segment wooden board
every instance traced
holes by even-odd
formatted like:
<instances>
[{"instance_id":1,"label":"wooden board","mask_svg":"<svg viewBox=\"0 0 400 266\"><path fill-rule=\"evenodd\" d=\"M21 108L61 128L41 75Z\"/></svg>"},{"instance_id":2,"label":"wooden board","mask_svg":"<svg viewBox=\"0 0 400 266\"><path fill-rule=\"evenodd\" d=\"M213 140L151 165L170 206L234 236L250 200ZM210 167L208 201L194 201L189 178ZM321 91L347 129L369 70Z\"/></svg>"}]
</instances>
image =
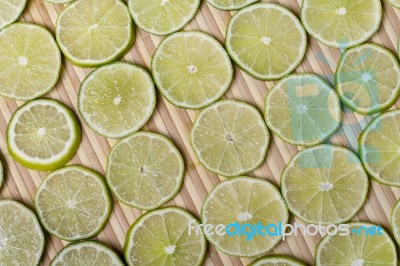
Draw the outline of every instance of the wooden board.
<instances>
[{"instance_id":1,"label":"wooden board","mask_svg":"<svg viewBox=\"0 0 400 266\"><path fill-rule=\"evenodd\" d=\"M174 107L158 95L156 111L144 129L161 133L172 138L184 155L187 166L184 185L176 198L168 204L182 206L198 216L203 201L208 193L222 178L205 170L199 163L189 144L189 132L197 111L190 111ZM11 198L22 202L31 207L36 189L45 173L29 170L15 163L10 157L6 148L5 135L7 124L12 114L22 103L0 97L0 148L6 163L6 181L0 192L0 198ZM373 221L390 230L388 218L393 204L400 195L400 189L391 188L372 182L368 201L354 220ZM106 166L106 160L110 147L116 142L96 135L83 124L83 140L77 154L71 163L82 164L103 173ZM332 83L335 68L340 56L340 50L326 47L310 37L307 55L297 72L311 72L319 74ZM141 215L141 211L123 205L114 200L113 213L103 232L97 238L121 252L127 230L134 220ZM273 82L260 82L236 69L234 82L225 97L246 101L262 110L266 93L273 86ZM284 143L274 136L266 160L261 167L249 175L265 178L278 186L281 171L290 158L298 151L298 147ZM61 77L56 87L48 96L62 101L77 112L77 94L80 83L91 70L74 67L64 59ZM231 13L217 10L203 2L197 15L185 29L197 29L210 34L223 43L227 23L231 17ZM63 5L54 5L38 0L28 0L28 5L20 20L43 25L53 32L57 16L63 9ZM392 8L387 3L383 3L385 13L380 31L373 37L372 41L384 45L395 53L400 29L400 11ZM330 141L356 150L358 134L372 118L353 114L347 111L344 115L342 126ZM273 252L291 255L312 264L315 247L321 236L309 237L299 235L277 245ZM136 42L124 60L149 68L152 54L162 38L137 30ZM206 265L246 265L252 260L224 255L211 246L205 262ZM54 237L47 236L46 250L42 260L42 265L47 265L60 249L67 244ZM298 15L302 0L270 0L288 8ZM400 107L399 100L396 108Z\"/></svg>"}]
</instances>

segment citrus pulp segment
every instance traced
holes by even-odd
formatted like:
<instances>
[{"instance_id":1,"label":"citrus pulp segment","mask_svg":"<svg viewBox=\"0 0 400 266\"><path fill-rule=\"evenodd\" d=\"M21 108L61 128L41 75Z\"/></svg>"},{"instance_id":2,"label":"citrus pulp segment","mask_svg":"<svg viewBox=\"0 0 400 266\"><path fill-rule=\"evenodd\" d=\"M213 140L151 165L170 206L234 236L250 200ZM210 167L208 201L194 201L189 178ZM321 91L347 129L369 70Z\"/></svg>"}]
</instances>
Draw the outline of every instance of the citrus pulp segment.
<instances>
[{"instance_id":1,"label":"citrus pulp segment","mask_svg":"<svg viewBox=\"0 0 400 266\"><path fill-rule=\"evenodd\" d=\"M121 57L131 46L134 40L134 32L132 20L127 7L121 0L104 0L100 1L94 0L77 0L70 4L59 14L56 25L56 38L60 48L63 53L73 64L84 67L96 67L113 61Z\"/></svg>"},{"instance_id":2,"label":"citrus pulp segment","mask_svg":"<svg viewBox=\"0 0 400 266\"><path fill-rule=\"evenodd\" d=\"M227 11L232 10L237 10L254 3L258 1L259 0L207 0L208 3L212 6L218 9Z\"/></svg>"},{"instance_id":3,"label":"citrus pulp segment","mask_svg":"<svg viewBox=\"0 0 400 266\"><path fill-rule=\"evenodd\" d=\"M177 31L184 27L195 15L200 5L200 0L184 0L186 1L178 0L129 0L128 3L130 12L135 22L139 28L147 32L157 35L167 35Z\"/></svg>"},{"instance_id":4,"label":"citrus pulp segment","mask_svg":"<svg viewBox=\"0 0 400 266\"><path fill-rule=\"evenodd\" d=\"M66 166L50 173L45 178L40 185L35 196L35 207L41 222L45 229L50 233L61 239L68 241L73 241L91 238L99 233L104 227L110 215L112 207L111 202L111 198L104 178L92 170L81 166Z\"/></svg>"},{"instance_id":5,"label":"citrus pulp segment","mask_svg":"<svg viewBox=\"0 0 400 266\"><path fill-rule=\"evenodd\" d=\"M225 42L226 47L229 54L239 67L251 75L258 79L265 80L274 80L282 78L292 72L301 62L305 54L307 43L307 36L300 22L295 15L285 8L279 5L268 3L255 4L240 10L231 19L228 25Z\"/></svg>"},{"instance_id":6,"label":"citrus pulp segment","mask_svg":"<svg viewBox=\"0 0 400 266\"><path fill-rule=\"evenodd\" d=\"M114 145L108 157L107 169L106 171L107 181L112 191L119 201L130 206L145 210L155 209L172 199L178 192L182 184L184 172L184 163L181 154L170 140L163 136L158 134L147 132L137 132L121 140Z\"/></svg>"},{"instance_id":7,"label":"citrus pulp segment","mask_svg":"<svg viewBox=\"0 0 400 266\"><path fill-rule=\"evenodd\" d=\"M342 48L349 48L360 44L368 40L378 29L380 25L382 16L381 0L354 0L350 1L336 0L327 1L325 0L303 0L301 10L301 19L305 28L309 34L320 42L331 47Z\"/></svg>"},{"instance_id":8,"label":"citrus pulp segment","mask_svg":"<svg viewBox=\"0 0 400 266\"><path fill-rule=\"evenodd\" d=\"M375 44L368 43L346 50L342 56L337 68L335 77L336 89L341 99L346 106L356 112L364 115L377 113L389 109L396 101L400 94L400 66L396 57L391 52L384 48Z\"/></svg>"},{"instance_id":9,"label":"citrus pulp segment","mask_svg":"<svg viewBox=\"0 0 400 266\"><path fill-rule=\"evenodd\" d=\"M82 83L79 91L78 104L78 108L87 125L97 133L108 138L121 138L140 129L148 120L151 116L154 110L156 102L155 88L151 76L142 68L128 63L120 62L107 65L99 68L90 73Z\"/></svg>"},{"instance_id":10,"label":"citrus pulp segment","mask_svg":"<svg viewBox=\"0 0 400 266\"><path fill-rule=\"evenodd\" d=\"M307 265L303 262L294 258L284 255L267 255L269 256L262 257L252 262L249 266L305 266Z\"/></svg>"},{"instance_id":11,"label":"citrus pulp segment","mask_svg":"<svg viewBox=\"0 0 400 266\"><path fill-rule=\"evenodd\" d=\"M220 43L209 35L199 32L179 32L165 38L158 47L152 58L152 70L155 82L158 88L164 97L173 104L180 107L194 109L199 109L205 107L219 99L228 89L232 79L233 73L232 65L229 57Z\"/></svg>"},{"instance_id":12,"label":"citrus pulp segment","mask_svg":"<svg viewBox=\"0 0 400 266\"><path fill-rule=\"evenodd\" d=\"M0 0L0 29L1 29L12 23L18 19L22 13L26 5L27 0Z\"/></svg>"},{"instance_id":13,"label":"citrus pulp segment","mask_svg":"<svg viewBox=\"0 0 400 266\"><path fill-rule=\"evenodd\" d=\"M202 230L189 234L188 229L189 225L194 226L200 226L198 220L190 213L180 208L174 207L166 207L160 209L148 212L139 217L131 226L126 236L124 248L124 254L126 262L129 266L154 265L175 265L184 266L188 265L199 266L203 264L207 249L207 243Z\"/></svg>"},{"instance_id":14,"label":"citrus pulp segment","mask_svg":"<svg viewBox=\"0 0 400 266\"><path fill-rule=\"evenodd\" d=\"M400 200L397 200L397 201L393 208L391 212L390 221L391 226L392 228L393 234L398 244L400 243Z\"/></svg>"},{"instance_id":15,"label":"citrus pulp segment","mask_svg":"<svg viewBox=\"0 0 400 266\"><path fill-rule=\"evenodd\" d=\"M291 75L279 81L267 96L265 107L265 117L268 127L283 140L289 143L302 146L312 146L320 143L329 137L340 125L341 116L340 101L334 90L322 79L317 76L308 74L302 75Z\"/></svg>"},{"instance_id":16,"label":"citrus pulp segment","mask_svg":"<svg viewBox=\"0 0 400 266\"><path fill-rule=\"evenodd\" d=\"M367 172L377 181L386 185L395 186L400 187L400 117L400 110L394 110L381 114L368 124L359 137L359 155Z\"/></svg>"},{"instance_id":17,"label":"citrus pulp segment","mask_svg":"<svg viewBox=\"0 0 400 266\"><path fill-rule=\"evenodd\" d=\"M0 31L0 95L17 100L26 101L34 99L47 93L53 89L58 80L61 67L61 53L53 37L49 31L43 27L37 25L25 23L16 23Z\"/></svg>"},{"instance_id":18,"label":"citrus pulp segment","mask_svg":"<svg viewBox=\"0 0 400 266\"><path fill-rule=\"evenodd\" d=\"M282 173L281 182L281 186L282 194L287 204L290 211L296 216L307 223L322 224L336 224L345 222L353 218L363 205L367 197L369 182L368 177L364 170L361 163L355 154L345 148L329 145L320 145L314 147L305 149L296 154L290 161Z\"/></svg>"}]
</instances>

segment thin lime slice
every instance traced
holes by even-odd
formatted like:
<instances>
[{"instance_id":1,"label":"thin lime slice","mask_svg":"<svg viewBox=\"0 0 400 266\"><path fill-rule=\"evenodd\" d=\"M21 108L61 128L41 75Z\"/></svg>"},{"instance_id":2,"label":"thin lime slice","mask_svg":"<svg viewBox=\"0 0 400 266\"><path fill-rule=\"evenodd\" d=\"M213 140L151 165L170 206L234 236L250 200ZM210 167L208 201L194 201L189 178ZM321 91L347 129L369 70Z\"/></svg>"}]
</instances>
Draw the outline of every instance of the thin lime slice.
<instances>
[{"instance_id":1,"label":"thin lime slice","mask_svg":"<svg viewBox=\"0 0 400 266\"><path fill-rule=\"evenodd\" d=\"M128 63L118 62L98 68L89 74L82 83L79 93L78 106L81 115L89 127L97 133L108 138L121 138L140 129L148 120L151 116L154 110L156 102L155 89L152 79L148 73L142 68Z\"/></svg>"},{"instance_id":2,"label":"thin lime slice","mask_svg":"<svg viewBox=\"0 0 400 266\"><path fill-rule=\"evenodd\" d=\"M334 90L323 80L317 76L309 74L303 75L293 75L281 80L270 92L266 97L265 114L266 122L269 128L282 139L289 143L302 146L312 146L320 143L329 137L340 125L341 116L340 101Z\"/></svg>"},{"instance_id":3,"label":"thin lime slice","mask_svg":"<svg viewBox=\"0 0 400 266\"><path fill-rule=\"evenodd\" d=\"M0 0L0 29L1 29L14 22L20 17L26 5L27 0Z\"/></svg>"},{"instance_id":4,"label":"thin lime slice","mask_svg":"<svg viewBox=\"0 0 400 266\"><path fill-rule=\"evenodd\" d=\"M265 80L273 80L282 78L292 72L301 62L305 54L307 43L307 36L300 22L295 15L285 8L279 5L268 3L262 3L249 6L237 12L230 20L227 30L225 43L227 50L231 57L241 69L258 79Z\"/></svg>"},{"instance_id":5,"label":"thin lime slice","mask_svg":"<svg viewBox=\"0 0 400 266\"><path fill-rule=\"evenodd\" d=\"M128 3L130 12L135 22L139 28L147 32L157 35L167 35L177 31L184 27L195 15L200 5L200 0L129 0Z\"/></svg>"},{"instance_id":6,"label":"thin lime slice","mask_svg":"<svg viewBox=\"0 0 400 266\"><path fill-rule=\"evenodd\" d=\"M52 261L50 266L83 266L87 265L104 266L124 266L124 264L119 257L115 252L115 251L103 244L97 242L91 241L81 241L83 242L74 243L69 245L62 249Z\"/></svg>"},{"instance_id":7,"label":"thin lime slice","mask_svg":"<svg viewBox=\"0 0 400 266\"><path fill-rule=\"evenodd\" d=\"M84 67L96 67L113 61L121 57L131 46L134 40L134 32L131 18L127 6L120 0L77 0L70 4L59 14L56 25L56 38L62 52L73 64Z\"/></svg>"},{"instance_id":8,"label":"thin lime slice","mask_svg":"<svg viewBox=\"0 0 400 266\"><path fill-rule=\"evenodd\" d=\"M400 116L400 110L387 112L377 117L372 121L368 125L361 134L359 138L359 154L366 170L375 180L386 185L400 187Z\"/></svg>"},{"instance_id":9,"label":"thin lime slice","mask_svg":"<svg viewBox=\"0 0 400 266\"><path fill-rule=\"evenodd\" d=\"M249 266L305 266L307 265L303 262L297 259L288 256L282 255L271 255L263 257L262 257L252 262Z\"/></svg>"},{"instance_id":10,"label":"thin lime slice","mask_svg":"<svg viewBox=\"0 0 400 266\"><path fill-rule=\"evenodd\" d=\"M396 203L392 210L390 218L391 227L392 227L393 234L398 244L400 244L400 198Z\"/></svg>"},{"instance_id":11,"label":"thin lime slice","mask_svg":"<svg viewBox=\"0 0 400 266\"><path fill-rule=\"evenodd\" d=\"M201 164L209 170L220 175L229 177L242 175L258 168L264 160L269 142L270 136L264 121L257 109L250 105L241 102L230 100L224 100L216 103L199 113L193 126L191 132L191 143L194 151Z\"/></svg>"},{"instance_id":12,"label":"thin lime slice","mask_svg":"<svg viewBox=\"0 0 400 266\"><path fill-rule=\"evenodd\" d=\"M400 94L400 66L396 57L389 51L382 47L375 44L368 43L357 47L351 48L345 51L337 67L335 79L336 89L341 99L346 106L356 112L364 115L377 113L389 109L396 101Z\"/></svg>"},{"instance_id":13,"label":"thin lime slice","mask_svg":"<svg viewBox=\"0 0 400 266\"><path fill-rule=\"evenodd\" d=\"M73 241L91 238L96 235L102 230L110 215L112 207L111 202L111 198L104 178L94 171L82 166L66 166L47 175L38 188L35 199L35 206L41 222L45 229L50 233L61 239L69 241Z\"/></svg>"},{"instance_id":14,"label":"thin lime slice","mask_svg":"<svg viewBox=\"0 0 400 266\"><path fill-rule=\"evenodd\" d=\"M152 70L156 85L165 98L173 104L180 107L194 109L200 109L218 100L227 90L231 82L233 74L232 64L228 55L220 43L208 35L200 32L179 32L168 37L160 43L152 59Z\"/></svg>"},{"instance_id":15,"label":"thin lime slice","mask_svg":"<svg viewBox=\"0 0 400 266\"><path fill-rule=\"evenodd\" d=\"M358 45L368 40L378 29L381 23L382 9L380 0L354 0L350 1L334 0L329 1L323 0L303 0L301 11L301 18L304 26L308 33L323 44L333 47L340 48L346 48Z\"/></svg>"},{"instance_id":16,"label":"thin lime slice","mask_svg":"<svg viewBox=\"0 0 400 266\"><path fill-rule=\"evenodd\" d=\"M394 7L398 9L400 9L400 0L385 0Z\"/></svg>"},{"instance_id":17,"label":"thin lime slice","mask_svg":"<svg viewBox=\"0 0 400 266\"><path fill-rule=\"evenodd\" d=\"M27 168L44 171L48 171L56 169L67 163L75 154L79 146L81 139L81 131L80 126L75 116L71 110L61 103L57 101L48 99L39 99L31 101L20 107L15 111L8 125L7 132L7 145L10 155L19 163Z\"/></svg>"},{"instance_id":18,"label":"thin lime slice","mask_svg":"<svg viewBox=\"0 0 400 266\"><path fill-rule=\"evenodd\" d=\"M181 154L170 140L163 136L158 134L146 132L137 132L117 143L112 149L108 157L107 169L106 174L108 183L112 191L119 201L130 206L145 210L151 210L159 207L174 197L178 192L182 184L184 171L184 163Z\"/></svg>"},{"instance_id":19,"label":"thin lime slice","mask_svg":"<svg viewBox=\"0 0 400 266\"><path fill-rule=\"evenodd\" d=\"M242 225L246 224L255 225L259 224L266 226L269 224L287 223L289 215L287 208L278 190L273 185L266 181L261 179L246 177L237 177L222 182L215 186L204 201L202 208L202 223L206 225L213 225L217 230L217 225L222 224L226 226L225 231L231 232L230 225L234 224ZM250 239L248 235L244 234L239 235L221 234L212 233L214 234L206 234L207 239L219 250L224 253L231 255L243 257L252 257L263 254L271 249L281 240L281 236L272 236L264 233L264 235L259 234L255 235Z\"/></svg>"},{"instance_id":20,"label":"thin lime slice","mask_svg":"<svg viewBox=\"0 0 400 266\"><path fill-rule=\"evenodd\" d=\"M137 219L132 225L127 233L124 247L124 254L126 261L129 266L138 265L180 265L184 266L189 265L198 266L202 265L206 254L207 247L207 243L201 230L196 233L189 234L188 229L189 225L194 226L200 226L198 220L190 213L180 208L174 207L166 207L146 213Z\"/></svg>"},{"instance_id":21,"label":"thin lime slice","mask_svg":"<svg viewBox=\"0 0 400 266\"><path fill-rule=\"evenodd\" d=\"M228 11L233 10L237 10L247 6L254 3L258 1L259 0L207 0L208 3L212 6L218 9Z\"/></svg>"},{"instance_id":22,"label":"thin lime slice","mask_svg":"<svg viewBox=\"0 0 400 266\"><path fill-rule=\"evenodd\" d=\"M21 23L16 23L6 28L0 32L0 95L17 100L26 101L34 99L47 93L53 89L58 80L61 67L61 54L57 45L51 33L43 27L31 24Z\"/></svg>"},{"instance_id":23,"label":"thin lime slice","mask_svg":"<svg viewBox=\"0 0 400 266\"><path fill-rule=\"evenodd\" d=\"M342 235L338 234L334 235L327 235L321 240L316 249L315 262L315 266L324 266L328 265L333 266L351 266L374 265L397 266L397 260L396 247L388 234L379 226L367 223L349 223L349 235Z\"/></svg>"},{"instance_id":24,"label":"thin lime slice","mask_svg":"<svg viewBox=\"0 0 400 266\"><path fill-rule=\"evenodd\" d=\"M321 145L300 151L290 161L282 173L281 182L282 195L284 197L290 211L299 218L307 223L336 224L345 222L353 218L363 205L367 197L369 182L368 177L363 168L361 163L355 154L345 148L329 145Z\"/></svg>"},{"instance_id":25,"label":"thin lime slice","mask_svg":"<svg viewBox=\"0 0 400 266\"><path fill-rule=\"evenodd\" d=\"M45 242L45 238L39 222L32 211L20 203L10 200L0 200L0 265L39 265L40 259L44 250Z\"/></svg>"}]
</instances>

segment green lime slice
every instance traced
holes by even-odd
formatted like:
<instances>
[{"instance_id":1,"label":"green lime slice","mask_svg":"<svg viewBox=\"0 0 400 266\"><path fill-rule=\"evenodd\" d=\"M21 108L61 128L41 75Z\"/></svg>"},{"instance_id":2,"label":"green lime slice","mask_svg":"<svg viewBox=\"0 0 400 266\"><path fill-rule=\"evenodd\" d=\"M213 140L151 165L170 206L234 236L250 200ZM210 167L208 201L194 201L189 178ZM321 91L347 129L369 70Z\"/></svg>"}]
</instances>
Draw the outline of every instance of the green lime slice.
<instances>
[{"instance_id":1,"label":"green lime slice","mask_svg":"<svg viewBox=\"0 0 400 266\"><path fill-rule=\"evenodd\" d=\"M124 248L124 254L127 264L130 266L139 265L180 265L184 266L188 265L199 266L203 264L207 249L207 243L201 229L198 234L194 233L189 235L188 230L189 225L196 226L200 226L198 220L191 214L185 210L175 207L167 207L145 213L134 222L130 228L126 236Z\"/></svg>"},{"instance_id":2,"label":"green lime slice","mask_svg":"<svg viewBox=\"0 0 400 266\"><path fill-rule=\"evenodd\" d=\"M237 177L222 182L216 185L206 198L202 207L202 223L206 225L213 225L216 230L219 224L226 225L225 230L232 231L229 227L233 224L237 224L242 225L246 224L255 225L261 223L261 225L266 226L270 224L287 223L289 215L287 208L278 190L266 180L248 177ZM281 240L281 236L262 235L258 234L249 239L249 236L244 234L238 235L220 234L214 233L212 234L206 234L207 239L219 250L224 253L231 255L243 257L252 257L260 255L270 250Z\"/></svg>"},{"instance_id":3,"label":"green lime slice","mask_svg":"<svg viewBox=\"0 0 400 266\"><path fill-rule=\"evenodd\" d=\"M398 9L400 9L400 0L385 0L394 7Z\"/></svg>"},{"instance_id":4,"label":"green lime slice","mask_svg":"<svg viewBox=\"0 0 400 266\"><path fill-rule=\"evenodd\" d=\"M180 32L169 36L161 42L153 56L152 63L152 70L155 82L158 88L165 98L173 104L179 107L194 109L199 109L205 107L219 99L226 91L229 87L233 74L232 64L228 55L220 43L210 36L204 33L198 32Z\"/></svg>"},{"instance_id":5,"label":"green lime slice","mask_svg":"<svg viewBox=\"0 0 400 266\"><path fill-rule=\"evenodd\" d=\"M323 0L303 0L301 11L301 19L305 28L309 34L320 42L331 47L342 48L352 47L360 44L368 40L379 28L381 21L382 13L381 0L354 0L350 1L334 0L329 1Z\"/></svg>"},{"instance_id":6,"label":"green lime slice","mask_svg":"<svg viewBox=\"0 0 400 266\"><path fill-rule=\"evenodd\" d=\"M375 44L368 43L346 50L341 59L337 67L335 79L336 89L341 99L346 106L356 112L364 115L377 113L389 109L396 101L400 94L400 66L396 57L391 52L384 48Z\"/></svg>"},{"instance_id":7,"label":"green lime slice","mask_svg":"<svg viewBox=\"0 0 400 266\"><path fill-rule=\"evenodd\" d=\"M178 0L129 0L128 3L130 12L135 22L139 28L147 32L157 35L168 35L181 29L195 16L200 4L200 0L184 0L186 1Z\"/></svg>"},{"instance_id":8,"label":"green lime slice","mask_svg":"<svg viewBox=\"0 0 400 266\"><path fill-rule=\"evenodd\" d=\"M113 61L119 58L132 46L135 36L133 25L127 6L120 0L104 0L100 1L94 0L77 0L70 4L59 14L56 25L56 38L60 48L63 53L73 64L84 67L96 67Z\"/></svg>"},{"instance_id":9,"label":"green lime slice","mask_svg":"<svg viewBox=\"0 0 400 266\"><path fill-rule=\"evenodd\" d=\"M62 249L52 261L50 266L83 266L87 265L104 266L123 266L125 265L115 251L103 244L97 242L91 241L84 241L71 244Z\"/></svg>"},{"instance_id":10,"label":"green lime slice","mask_svg":"<svg viewBox=\"0 0 400 266\"><path fill-rule=\"evenodd\" d=\"M43 27L32 24L22 23L16 23L0 31L0 69L0 95L16 100L27 101L37 98L47 93L53 89L58 80L61 67L61 54L57 45L53 37L49 31Z\"/></svg>"},{"instance_id":11,"label":"green lime slice","mask_svg":"<svg viewBox=\"0 0 400 266\"><path fill-rule=\"evenodd\" d=\"M32 211L20 203L10 200L0 200L0 265L39 265L40 259L44 250L45 242L45 238L38 219Z\"/></svg>"},{"instance_id":12,"label":"green lime slice","mask_svg":"<svg viewBox=\"0 0 400 266\"><path fill-rule=\"evenodd\" d=\"M128 63L118 62L101 67L95 70L88 75L82 83L79 91L78 104L79 111L88 126L97 133L108 138L119 138L124 137L140 129L148 120L151 116L154 110L156 102L155 88L151 76L142 68Z\"/></svg>"},{"instance_id":13,"label":"green lime slice","mask_svg":"<svg viewBox=\"0 0 400 266\"><path fill-rule=\"evenodd\" d=\"M324 266L328 265L333 266L353 266L374 265L397 266L397 262L396 247L388 234L379 226L367 223L348 223L349 231L349 235L343 235L338 234L332 235L326 235L320 242L317 247L315 257L315 266Z\"/></svg>"},{"instance_id":14,"label":"green lime slice","mask_svg":"<svg viewBox=\"0 0 400 266\"><path fill-rule=\"evenodd\" d=\"M124 204L144 210L151 210L159 207L173 198L179 191L183 180L184 170L184 162L180 153L171 141L162 135L146 132L137 132L128 137L123 139L114 145L108 157L106 174L108 184L116 197Z\"/></svg>"},{"instance_id":15,"label":"green lime slice","mask_svg":"<svg viewBox=\"0 0 400 266\"><path fill-rule=\"evenodd\" d=\"M400 198L396 203L392 210L390 218L391 227L392 227L393 234L398 244L400 244Z\"/></svg>"},{"instance_id":16,"label":"green lime slice","mask_svg":"<svg viewBox=\"0 0 400 266\"><path fill-rule=\"evenodd\" d=\"M212 6L218 9L227 11L236 10L240 9L254 3L258 1L259 0L207 0L208 3Z\"/></svg>"},{"instance_id":17,"label":"green lime slice","mask_svg":"<svg viewBox=\"0 0 400 266\"><path fill-rule=\"evenodd\" d=\"M112 208L110 195L104 178L92 170L81 166L66 166L47 175L38 188L35 199L35 206L40 220L45 229L50 233L61 239L68 241L73 241L91 238L99 233L104 227L111 213Z\"/></svg>"},{"instance_id":18,"label":"green lime slice","mask_svg":"<svg viewBox=\"0 0 400 266\"><path fill-rule=\"evenodd\" d=\"M399 173L400 157L400 110L395 110L393 111L387 112L377 117L372 121L368 125L361 134L359 138L359 154L366 170L375 180L383 184L393 186L400 187L400 177Z\"/></svg>"},{"instance_id":19,"label":"green lime slice","mask_svg":"<svg viewBox=\"0 0 400 266\"><path fill-rule=\"evenodd\" d=\"M263 257L262 257L252 262L249 266L305 266L307 265L303 262L297 259L288 256L282 255L271 255Z\"/></svg>"},{"instance_id":20,"label":"green lime slice","mask_svg":"<svg viewBox=\"0 0 400 266\"><path fill-rule=\"evenodd\" d=\"M290 161L282 173L281 182L282 194L287 204L290 211L296 216L307 223L322 224L336 224L345 222L353 218L362 207L366 199L368 192L369 180L357 156L352 152L344 148L330 145L320 145L314 147L305 149L296 154Z\"/></svg>"},{"instance_id":21,"label":"green lime slice","mask_svg":"<svg viewBox=\"0 0 400 266\"><path fill-rule=\"evenodd\" d=\"M264 121L257 109L250 105L245 103L232 100L222 100L208 107L199 113L193 126L191 132L191 145L198 159L203 166L209 170L220 175L229 177L242 175L258 168L264 160L270 139L269 133Z\"/></svg>"},{"instance_id":22,"label":"green lime slice","mask_svg":"<svg viewBox=\"0 0 400 266\"><path fill-rule=\"evenodd\" d=\"M1 0L0 3L0 29L1 29L14 22L20 17L26 5L27 0Z\"/></svg>"},{"instance_id":23,"label":"green lime slice","mask_svg":"<svg viewBox=\"0 0 400 266\"><path fill-rule=\"evenodd\" d=\"M50 171L58 168L70 161L75 154L81 141L81 131L80 126L73 112L63 104L55 100L45 99L38 99L30 102L23 105L16 110L12 116L7 129L7 144L8 150L13 159L27 168L44 171Z\"/></svg>"},{"instance_id":24,"label":"green lime slice","mask_svg":"<svg viewBox=\"0 0 400 266\"><path fill-rule=\"evenodd\" d=\"M331 135L340 125L341 115L340 102L338 97L334 90L322 79L316 75L306 74L301 75L292 75L279 81L267 96L265 108L265 117L268 127L283 140L289 143L302 146L312 146L321 143Z\"/></svg>"},{"instance_id":25,"label":"green lime slice","mask_svg":"<svg viewBox=\"0 0 400 266\"><path fill-rule=\"evenodd\" d=\"M255 4L240 10L230 20L227 30L225 43L227 50L231 57L241 69L258 79L265 80L274 80L282 78L292 72L301 62L305 54L307 43L307 38L306 33L297 17L287 9L279 5L268 3Z\"/></svg>"}]
</instances>

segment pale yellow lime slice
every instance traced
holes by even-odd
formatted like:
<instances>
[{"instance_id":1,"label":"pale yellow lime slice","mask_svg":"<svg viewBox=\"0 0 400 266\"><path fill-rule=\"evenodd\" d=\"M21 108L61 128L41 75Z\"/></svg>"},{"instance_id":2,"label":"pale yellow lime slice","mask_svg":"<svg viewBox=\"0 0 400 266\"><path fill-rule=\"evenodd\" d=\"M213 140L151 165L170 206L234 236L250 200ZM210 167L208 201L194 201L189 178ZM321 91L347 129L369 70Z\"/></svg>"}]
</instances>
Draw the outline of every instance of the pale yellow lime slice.
<instances>
[{"instance_id":1,"label":"pale yellow lime slice","mask_svg":"<svg viewBox=\"0 0 400 266\"><path fill-rule=\"evenodd\" d=\"M18 19L22 13L26 5L27 0L0 0L0 29L1 29L12 23Z\"/></svg>"},{"instance_id":2,"label":"pale yellow lime slice","mask_svg":"<svg viewBox=\"0 0 400 266\"><path fill-rule=\"evenodd\" d=\"M392 227L393 234L398 244L400 244L400 200L398 200L392 210L390 218L391 227Z\"/></svg>"},{"instance_id":3,"label":"pale yellow lime slice","mask_svg":"<svg viewBox=\"0 0 400 266\"><path fill-rule=\"evenodd\" d=\"M297 259L284 255L267 255L269 256L262 257L252 262L249 266L305 266L307 265L303 262Z\"/></svg>"}]
</instances>

